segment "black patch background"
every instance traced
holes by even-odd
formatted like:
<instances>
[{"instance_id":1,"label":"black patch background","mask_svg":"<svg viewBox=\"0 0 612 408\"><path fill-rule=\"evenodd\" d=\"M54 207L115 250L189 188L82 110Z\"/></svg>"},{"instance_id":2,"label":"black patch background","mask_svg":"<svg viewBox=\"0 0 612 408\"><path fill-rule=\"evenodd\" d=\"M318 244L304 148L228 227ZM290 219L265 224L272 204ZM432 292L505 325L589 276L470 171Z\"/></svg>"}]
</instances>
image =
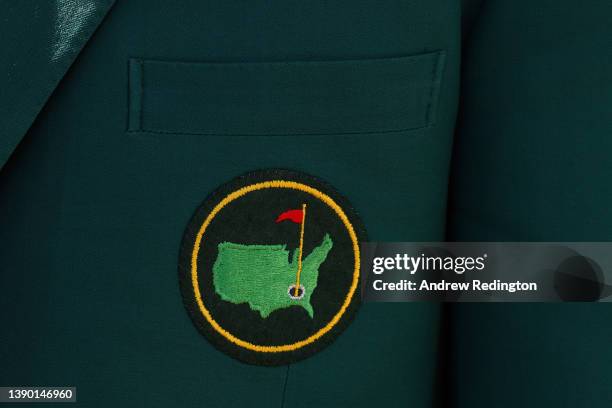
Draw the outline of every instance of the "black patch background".
<instances>
[{"instance_id":1,"label":"black patch background","mask_svg":"<svg viewBox=\"0 0 612 408\"><path fill-rule=\"evenodd\" d=\"M225 329L242 340L261 345L279 345L293 343L307 338L326 325L339 310L348 292L354 272L354 255L352 243L344 225L332 208L314 196L298 190L283 188L274 188L254 191L231 202L218 213L205 232L201 242L198 258L198 278L203 302L215 320ZM322 242L325 233L329 233L333 242L333 247L320 267L316 290L312 293L311 301L314 311L314 318L310 318L304 308L297 306L275 310L264 320L257 311L251 310L247 303L235 304L222 300L213 288L212 267L218 253L217 244L226 241L243 244L260 244L265 245L286 244L290 258L299 245L300 225L287 220L277 224L276 217L286 210L301 209L303 203L307 204L304 241L304 258ZM327 345L349 325L359 305L359 286L354 294L350 306L332 330L313 343L294 351L274 353L252 351L233 344L214 330L202 315L197 305L191 283L191 256L197 233L206 217L224 197L242 187L264 181L277 180L296 181L312 187L328 195L340 206L351 222L360 242L366 239L363 226L349 203L331 187L317 178L293 171L274 169L253 172L241 176L222 186L210 195L197 210L189 222L184 235L179 258L179 281L184 304L197 328L220 350L244 362L261 365L283 365L308 357Z\"/></svg>"}]
</instances>

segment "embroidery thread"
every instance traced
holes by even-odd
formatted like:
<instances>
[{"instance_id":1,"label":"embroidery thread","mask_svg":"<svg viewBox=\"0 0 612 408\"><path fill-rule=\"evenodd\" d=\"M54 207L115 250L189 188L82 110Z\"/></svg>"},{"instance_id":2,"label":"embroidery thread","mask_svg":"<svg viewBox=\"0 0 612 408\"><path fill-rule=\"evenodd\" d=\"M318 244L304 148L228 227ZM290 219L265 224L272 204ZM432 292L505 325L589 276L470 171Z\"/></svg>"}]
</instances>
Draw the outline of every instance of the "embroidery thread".
<instances>
[{"instance_id":1,"label":"embroidery thread","mask_svg":"<svg viewBox=\"0 0 612 408\"><path fill-rule=\"evenodd\" d=\"M179 263L179 275L184 304L196 326L217 348L242 361L253 364L272 365L286 364L309 356L330 343L347 327L359 304L358 292L360 259L359 244L365 235L359 220L346 200L327 184L311 176L287 170L264 170L241 176L222 186L205 200L191 219L184 234Z\"/></svg>"}]
</instances>

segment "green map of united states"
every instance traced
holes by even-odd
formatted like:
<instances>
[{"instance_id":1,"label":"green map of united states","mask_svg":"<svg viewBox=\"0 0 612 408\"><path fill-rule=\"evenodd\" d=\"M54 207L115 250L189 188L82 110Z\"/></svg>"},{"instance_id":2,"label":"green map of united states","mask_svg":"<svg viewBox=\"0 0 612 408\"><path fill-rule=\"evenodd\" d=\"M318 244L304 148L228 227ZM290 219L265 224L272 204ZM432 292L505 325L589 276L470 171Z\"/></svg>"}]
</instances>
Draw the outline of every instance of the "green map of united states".
<instances>
[{"instance_id":1,"label":"green map of united states","mask_svg":"<svg viewBox=\"0 0 612 408\"><path fill-rule=\"evenodd\" d=\"M314 248L310 254L303 256L300 286L304 286L304 295L299 299L292 299L289 295L289 286L295 285L298 266L298 250L293 251L291 263L289 259L289 252L284 245L246 245L228 242L223 242L218 245L218 255L213 266L213 283L216 291L223 300L236 304L247 303L252 310L259 312L262 318L268 317L273 311L293 306L301 306L306 310L309 316L313 319L314 312L310 299L317 285L320 265L324 262L333 245L332 239L326 233L320 245Z\"/></svg>"}]
</instances>

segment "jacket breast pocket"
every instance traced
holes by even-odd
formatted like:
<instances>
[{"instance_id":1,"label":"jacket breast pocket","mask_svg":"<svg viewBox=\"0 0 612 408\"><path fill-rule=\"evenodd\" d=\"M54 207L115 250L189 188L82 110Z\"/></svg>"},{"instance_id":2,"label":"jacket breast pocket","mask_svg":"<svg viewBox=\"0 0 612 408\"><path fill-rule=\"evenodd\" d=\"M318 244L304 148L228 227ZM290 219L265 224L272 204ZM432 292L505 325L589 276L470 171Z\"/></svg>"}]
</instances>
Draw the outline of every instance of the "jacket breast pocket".
<instances>
[{"instance_id":1,"label":"jacket breast pocket","mask_svg":"<svg viewBox=\"0 0 612 408\"><path fill-rule=\"evenodd\" d=\"M301 135L350 134L414 130L432 125L435 121L436 104L444 62L444 51L402 57L354 60L256 63L228 63L182 62L129 59L129 102L128 131L177 134L226 135Z\"/></svg>"}]
</instances>

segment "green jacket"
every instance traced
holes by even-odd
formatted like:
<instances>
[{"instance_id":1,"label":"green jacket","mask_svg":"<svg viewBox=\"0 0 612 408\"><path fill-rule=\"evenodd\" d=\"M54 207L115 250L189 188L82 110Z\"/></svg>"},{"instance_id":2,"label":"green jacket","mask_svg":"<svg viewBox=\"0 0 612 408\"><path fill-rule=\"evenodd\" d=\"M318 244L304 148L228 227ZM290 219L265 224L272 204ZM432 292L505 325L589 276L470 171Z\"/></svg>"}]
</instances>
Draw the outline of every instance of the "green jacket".
<instances>
[{"instance_id":1,"label":"green jacket","mask_svg":"<svg viewBox=\"0 0 612 408\"><path fill-rule=\"evenodd\" d=\"M272 367L244 364L217 350L197 332L183 306L176 275L181 239L195 208L222 183L246 172L267 168L291 169L324 178L352 202L371 241L611 241L612 159L612 3L600 1L582 5L564 0L516 1L293 1L31 0L0 4L0 291L0 385L77 386L79 406L346 407L608 407L612 398L612 311L605 305L374 303L362 305L352 322L330 346L299 362Z\"/></svg>"}]
</instances>

